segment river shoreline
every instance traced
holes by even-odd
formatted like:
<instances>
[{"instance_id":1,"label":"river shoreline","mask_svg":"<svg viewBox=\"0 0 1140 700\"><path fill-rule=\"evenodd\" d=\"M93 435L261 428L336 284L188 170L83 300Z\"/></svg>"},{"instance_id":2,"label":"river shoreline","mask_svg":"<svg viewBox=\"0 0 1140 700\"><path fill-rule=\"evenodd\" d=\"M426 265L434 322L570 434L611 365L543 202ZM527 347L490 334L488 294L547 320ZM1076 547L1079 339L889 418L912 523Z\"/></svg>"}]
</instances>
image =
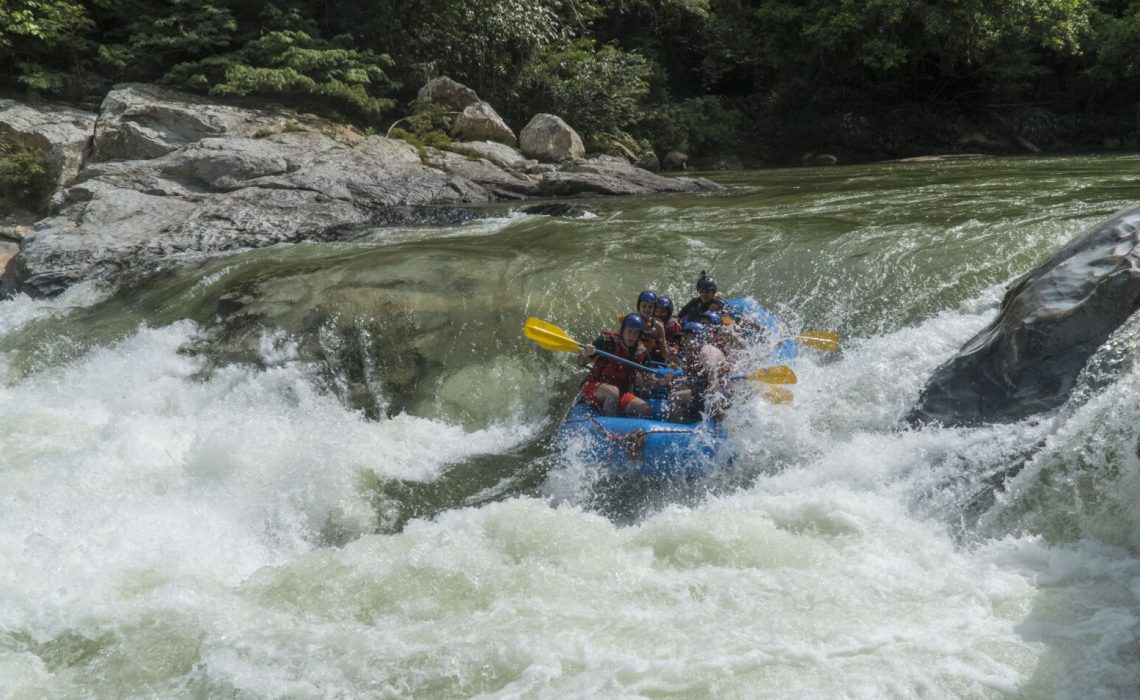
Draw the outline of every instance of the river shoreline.
<instances>
[{"instance_id":1,"label":"river shoreline","mask_svg":"<svg viewBox=\"0 0 1140 700\"><path fill-rule=\"evenodd\" d=\"M561 151L558 131L533 148L542 161L525 157L507 145L490 141L461 142L450 152L374 135L310 115L234 107L152 85L127 84L111 90L98 115L69 109L39 109L13 103L0 103L0 123L44 154L55 183L48 216L35 222L30 233L20 229L19 253L6 264L4 278L8 290L43 296L56 294L76 282L94 279L109 281L146 273L188 256L300 241L334 240L360 229L379 225L448 224L474 216L478 206L495 202L588 195L628 195L668 192L717 191L721 186L704 178L661 176L613 156L584 157L580 150Z\"/></svg>"}]
</instances>

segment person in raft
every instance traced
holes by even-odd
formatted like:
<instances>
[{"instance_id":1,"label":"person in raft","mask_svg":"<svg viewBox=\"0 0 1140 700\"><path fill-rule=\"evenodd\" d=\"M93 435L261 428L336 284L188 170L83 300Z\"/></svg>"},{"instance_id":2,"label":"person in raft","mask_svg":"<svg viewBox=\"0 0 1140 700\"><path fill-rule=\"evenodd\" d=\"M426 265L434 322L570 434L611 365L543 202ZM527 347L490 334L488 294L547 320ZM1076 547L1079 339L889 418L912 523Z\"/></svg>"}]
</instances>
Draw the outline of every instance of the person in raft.
<instances>
[{"instance_id":1,"label":"person in raft","mask_svg":"<svg viewBox=\"0 0 1140 700\"><path fill-rule=\"evenodd\" d=\"M651 413L650 406L632 392L635 384L642 386L653 386L660 383L656 378L649 374L595 353L600 350L643 365L648 357L640 339L645 325L639 314L629 314L623 319L619 333L604 332L593 343L583 346L577 359L578 366L584 367L592 361L593 365L582 386L581 393L585 400L606 415L622 414L638 417L648 417Z\"/></svg>"},{"instance_id":2,"label":"person in raft","mask_svg":"<svg viewBox=\"0 0 1140 700\"><path fill-rule=\"evenodd\" d=\"M663 325L665 336L666 347L675 355L680 344L681 324L677 318L673 316L673 302L669 297L659 296L656 301L655 312L655 317Z\"/></svg>"},{"instance_id":3,"label":"person in raft","mask_svg":"<svg viewBox=\"0 0 1140 700\"><path fill-rule=\"evenodd\" d=\"M689 301L677 314L678 318L682 324L689 322L697 322L702 314L709 310L709 306L716 297L717 287L716 281L702 270L696 285L698 296Z\"/></svg>"},{"instance_id":4,"label":"person in raft","mask_svg":"<svg viewBox=\"0 0 1140 700\"><path fill-rule=\"evenodd\" d=\"M684 384L671 392L668 401L670 420L677 422L688 422L699 420L702 413L707 412L712 420L722 420L727 403L721 391L729 369L725 354L709 341L710 326L699 323L686 323L682 328L681 356L684 362Z\"/></svg>"},{"instance_id":5,"label":"person in raft","mask_svg":"<svg viewBox=\"0 0 1140 700\"><path fill-rule=\"evenodd\" d=\"M645 328L641 337L641 341L646 351L648 360L663 363L668 360L666 343L665 342L666 330L664 324L658 320L655 313L658 296L652 291L647 290L640 293L637 299L636 310L641 317Z\"/></svg>"}]
</instances>

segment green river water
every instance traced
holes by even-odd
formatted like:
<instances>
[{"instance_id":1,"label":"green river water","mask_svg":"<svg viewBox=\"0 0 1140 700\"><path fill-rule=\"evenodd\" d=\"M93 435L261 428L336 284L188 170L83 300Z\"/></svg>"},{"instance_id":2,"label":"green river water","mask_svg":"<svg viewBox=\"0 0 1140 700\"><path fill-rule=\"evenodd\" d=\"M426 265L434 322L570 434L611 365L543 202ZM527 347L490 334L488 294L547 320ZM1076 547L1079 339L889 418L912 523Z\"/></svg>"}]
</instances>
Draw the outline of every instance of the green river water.
<instances>
[{"instance_id":1,"label":"green river water","mask_svg":"<svg viewBox=\"0 0 1140 700\"><path fill-rule=\"evenodd\" d=\"M461 227L373 230L340 242L276 247L187 262L129 288L76 287L57 299L0 302L0 697L421 697L1126 698L1140 696L1140 369L1140 323L1125 324L1097 359L1112 375L1082 389L1058 413L1017 424L968 429L904 429L900 423L930 373L994 316L1005 285L1140 195L1140 156L991 160L712 173L725 192L634 198L580 199L569 216L522 215L503 203ZM745 390L728 418L734 463L701 483L611 483L554 448L550 439L583 374L567 355L540 350L521 335L525 318L538 315L586 341L629 309L643 288L686 302L701 269L714 274L723 296L753 296L795 330L835 329L843 341L840 353L804 352L792 404L772 405ZM973 497L1015 470L996 502Z\"/></svg>"}]
</instances>

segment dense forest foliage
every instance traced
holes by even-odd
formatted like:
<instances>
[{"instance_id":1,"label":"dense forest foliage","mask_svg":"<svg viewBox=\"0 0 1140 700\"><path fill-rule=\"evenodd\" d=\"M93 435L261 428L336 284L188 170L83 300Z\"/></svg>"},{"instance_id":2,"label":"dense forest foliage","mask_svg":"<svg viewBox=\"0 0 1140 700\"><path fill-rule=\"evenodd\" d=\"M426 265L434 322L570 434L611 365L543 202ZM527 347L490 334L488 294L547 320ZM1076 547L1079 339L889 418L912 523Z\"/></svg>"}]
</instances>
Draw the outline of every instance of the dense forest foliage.
<instances>
[{"instance_id":1,"label":"dense forest foliage","mask_svg":"<svg viewBox=\"0 0 1140 700\"><path fill-rule=\"evenodd\" d=\"M1135 148L1140 131L1140 0L479 0L0 0L0 91L32 98L94 104L113 82L157 81L206 93L322 112L379 132L409 113L417 90L430 76L447 75L473 88L517 130L536 112L558 113L583 134L625 131L663 150L686 150L699 164L733 153L747 164L797 162L804 151L827 151L847 160L899 157L980 147L999 152L1068 151L1107 147Z\"/></svg>"}]
</instances>

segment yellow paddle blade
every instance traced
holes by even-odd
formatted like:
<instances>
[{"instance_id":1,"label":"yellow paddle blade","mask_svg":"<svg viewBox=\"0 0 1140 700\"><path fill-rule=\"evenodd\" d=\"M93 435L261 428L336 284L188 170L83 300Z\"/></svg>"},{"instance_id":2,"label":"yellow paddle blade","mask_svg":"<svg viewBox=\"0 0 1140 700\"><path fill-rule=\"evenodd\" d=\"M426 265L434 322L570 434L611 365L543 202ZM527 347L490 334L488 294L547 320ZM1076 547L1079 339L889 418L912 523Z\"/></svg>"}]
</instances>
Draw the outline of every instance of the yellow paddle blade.
<instances>
[{"instance_id":1,"label":"yellow paddle blade","mask_svg":"<svg viewBox=\"0 0 1140 700\"><path fill-rule=\"evenodd\" d=\"M806 346L828 352L834 352L839 350L839 339L838 334L832 331L807 331L796 336L796 340Z\"/></svg>"},{"instance_id":2,"label":"yellow paddle blade","mask_svg":"<svg viewBox=\"0 0 1140 700\"><path fill-rule=\"evenodd\" d=\"M794 396L793 392L785 387L779 386L770 386L765 388L762 397L767 401L774 404L780 404L793 402Z\"/></svg>"},{"instance_id":3,"label":"yellow paddle blade","mask_svg":"<svg viewBox=\"0 0 1140 700\"><path fill-rule=\"evenodd\" d=\"M762 382L770 384L794 384L797 380L795 373L790 367L780 365L762 368L747 376L748 379Z\"/></svg>"},{"instance_id":4,"label":"yellow paddle blade","mask_svg":"<svg viewBox=\"0 0 1140 700\"><path fill-rule=\"evenodd\" d=\"M524 335L537 343L543 348L548 350L566 352L575 352L579 350L579 343L571 337L562 329L534 317L528 318L524 327Z\"/></svg>"},{"instance_id":5,"label":"yellow paddle blade","mask_svg":"<svg viewBox=\"0 0 1140 700\"><path fill-rule=\"evenodd\" d=\"M576 351L579 349L576 345L572 350L566 345L559 343L550 343L536 340L535 341L540 348L553 351L564 352L571 352Z\"/></svg>"}]
</instances>

